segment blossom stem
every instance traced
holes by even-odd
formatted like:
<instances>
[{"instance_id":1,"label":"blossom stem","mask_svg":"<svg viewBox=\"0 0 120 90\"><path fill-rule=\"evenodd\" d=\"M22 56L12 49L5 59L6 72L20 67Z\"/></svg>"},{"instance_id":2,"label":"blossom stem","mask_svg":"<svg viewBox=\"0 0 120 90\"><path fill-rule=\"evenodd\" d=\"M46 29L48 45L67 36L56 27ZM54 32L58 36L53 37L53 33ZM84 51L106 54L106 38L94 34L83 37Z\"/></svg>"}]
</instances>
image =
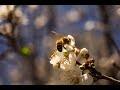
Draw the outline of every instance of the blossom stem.
<instances>
[{"instance_id":1,"label":"blossom stem","mask_svg":"<svg viewBox=\"0 0 120 90\"><path fill-rule=\"evenodd\" d=\"M77 65L83 65L77 61L76 62Z\"/></svg>"}]
</instances>

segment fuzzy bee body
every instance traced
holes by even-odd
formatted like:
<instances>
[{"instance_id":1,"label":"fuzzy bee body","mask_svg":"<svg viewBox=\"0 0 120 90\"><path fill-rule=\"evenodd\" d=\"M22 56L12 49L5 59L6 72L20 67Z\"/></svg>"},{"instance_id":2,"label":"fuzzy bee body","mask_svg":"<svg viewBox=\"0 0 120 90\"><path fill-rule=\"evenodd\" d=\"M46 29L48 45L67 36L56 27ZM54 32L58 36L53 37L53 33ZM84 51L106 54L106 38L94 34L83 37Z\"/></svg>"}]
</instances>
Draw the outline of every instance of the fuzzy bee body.
<instances>
[{"instance_id":1,"label":"fuzzy bee body","mask_svg":"<svg viewBox=\"0 0 120 90\"><path fill-rule=\"evenodd\" d=\"M63 44L63 40L57 40L56 44L57 48L58 51L61 52L62 52Z\"/></svg>"},{"instance_id":2,"label":"fuzzy bee body","mask_svg":"<svg viewBox=\"0 0 120 90\"><path fill-rule=\"evenodd\" d=\"M57 45L57 50L60 52L62 52L62 45Z\"/></svg>"},{"instance_id":3,"label":"fuzzy bee body","mask_svg":"<svg viewBox=\"0 0 120 90\"><path fill-rule=\"evenodd\" d=\"M69 44L70 43L70 39L67 37L62 37L59 41L58 39L56 43L57 46L57 50L60 52L62 52L62 50L65 44Z\"/></svg>"},{"instance_id":4,"label":"fuzzy bee body","mask_svg":"<svg viewBox=\"0 0 120 90\"><path fill-rule=\"evenodd\" d=\"M60 36L61 38L60 39L56 41L57 50L60 52L62 52L63 48L66 48L64 46L65 44L69 44L71 40L70 39L70 38L63 36L62 36L56 32L54 31L52 31L53 33Z\"/></svg>"}]
</instances>

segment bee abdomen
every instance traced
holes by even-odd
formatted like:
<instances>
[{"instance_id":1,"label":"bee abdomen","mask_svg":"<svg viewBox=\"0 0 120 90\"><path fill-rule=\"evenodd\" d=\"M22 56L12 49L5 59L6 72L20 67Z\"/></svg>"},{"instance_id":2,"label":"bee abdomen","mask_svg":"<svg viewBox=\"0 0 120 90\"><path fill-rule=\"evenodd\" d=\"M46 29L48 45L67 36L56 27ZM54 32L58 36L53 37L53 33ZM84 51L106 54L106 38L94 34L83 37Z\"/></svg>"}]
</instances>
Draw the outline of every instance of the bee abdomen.
<instances>
[{"instance_id":1,"label":"bee abdomen","mask_svg":"<svg viewBox=\"0 0 120 90\"><path fill-rule=\"evenodd\" d=\"M62 52L62 45L57 45L57 50L60 52Z\"/></svg>"}]
</instances>

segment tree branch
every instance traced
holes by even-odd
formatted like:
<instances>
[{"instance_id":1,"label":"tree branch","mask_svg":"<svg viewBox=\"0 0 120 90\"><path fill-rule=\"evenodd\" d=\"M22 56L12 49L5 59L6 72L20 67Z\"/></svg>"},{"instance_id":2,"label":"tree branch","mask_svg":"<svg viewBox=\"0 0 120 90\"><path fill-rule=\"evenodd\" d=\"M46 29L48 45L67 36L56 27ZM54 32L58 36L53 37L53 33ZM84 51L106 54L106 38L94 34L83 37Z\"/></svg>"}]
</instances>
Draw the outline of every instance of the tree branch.
<instances>
[{"instance_id":1,"label":"tree branch","mask_svg":"<svg viewBox=\"0 0 120 90\"><path fill-rule=\"evenodd\" d=\"M99 73L95 68L91 67L87 69L91 72L89 74L96 79L95 81L102 79L108 80L116 83L116 84L120 84L120 80L118 80L103 74L102 75L100 71ZM77 65L82 65L78 62L76 62Z\"/></svg>"},{"instance_id":2,"label":"tree branch","mask_svg":"<svg viewBox=\"0 0 120 90\"><path fill-rule=\"evenodd\" d=\"M115 79L106 75L102 74L100 79L104 79L114 82L118 84L120 84L120 80Z\"/></svg>"}]
</instances>

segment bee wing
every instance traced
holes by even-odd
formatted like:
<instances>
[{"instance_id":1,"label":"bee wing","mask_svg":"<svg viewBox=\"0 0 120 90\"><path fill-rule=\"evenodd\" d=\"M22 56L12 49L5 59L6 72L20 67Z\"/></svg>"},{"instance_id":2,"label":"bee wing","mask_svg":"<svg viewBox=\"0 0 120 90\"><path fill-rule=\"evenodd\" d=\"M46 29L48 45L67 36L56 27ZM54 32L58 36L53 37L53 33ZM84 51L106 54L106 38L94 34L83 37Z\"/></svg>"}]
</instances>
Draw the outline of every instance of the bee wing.
<instances>
[{"instance_id":1,"label":"bee wing","mask_svg":"<svg viewBox=\"0 0 120 90\"><path fill-rule=\"evenodd\" d=\"M59 32L51 31L51 32L53 33L57 36L63 37L64 36L58 33Z\"/></svg>"},{"instance_id":2,"label":"bee wing","mask_svg":"<svg viewBox=\"0 0 120 90\"><path fill-rule=\"evenodd\" d=\"M50 31L56 35L60 35L60 34L54 31Z\"/></svg>"}]
</instances>

